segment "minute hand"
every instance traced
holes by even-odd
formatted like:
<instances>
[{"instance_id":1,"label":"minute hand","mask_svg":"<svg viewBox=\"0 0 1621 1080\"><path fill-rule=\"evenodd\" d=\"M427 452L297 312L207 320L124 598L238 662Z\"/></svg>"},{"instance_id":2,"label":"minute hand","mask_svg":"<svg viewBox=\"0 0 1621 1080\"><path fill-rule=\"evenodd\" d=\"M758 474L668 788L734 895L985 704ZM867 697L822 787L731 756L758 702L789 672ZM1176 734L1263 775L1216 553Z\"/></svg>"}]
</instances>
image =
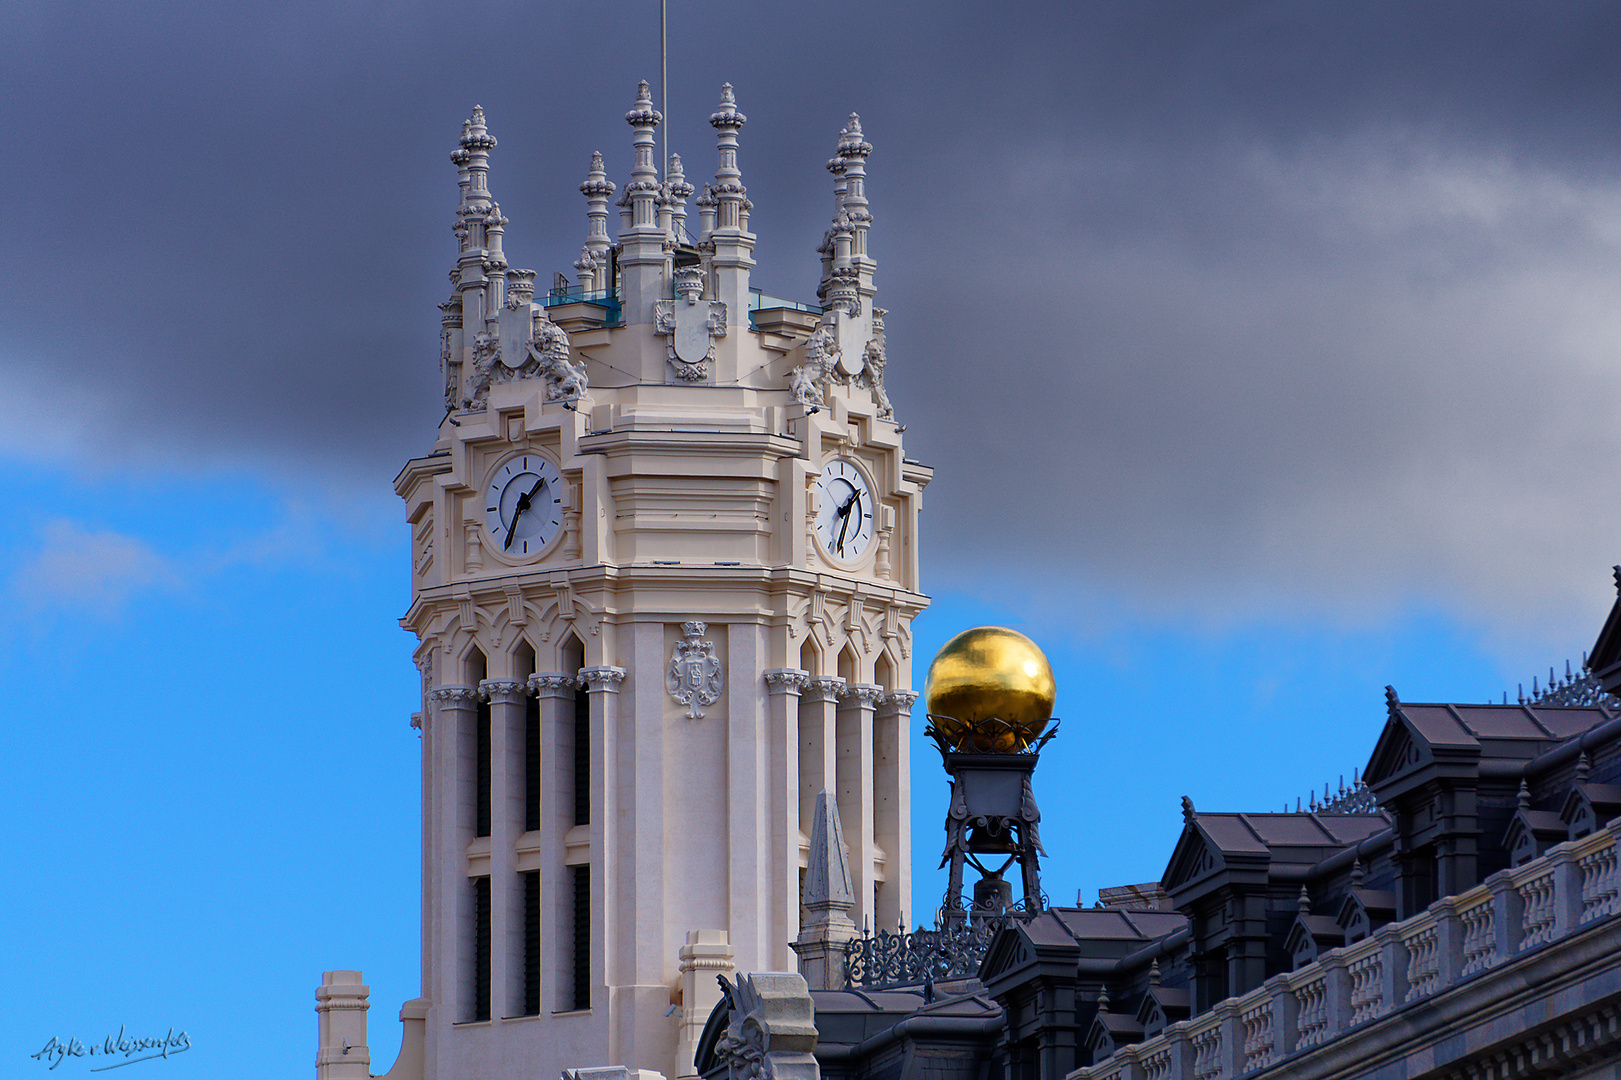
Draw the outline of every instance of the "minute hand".
<instances>
[{"instance_id":1,"label":"minute hand","mask_svg":"<svg viewBox=\"0 0 1621 1080\"><path fill-rule=\"evenodd\" d=\"M844 539L849 525L851 510L859 503L860 491L853 491L851 496L838 511L841 523L839 533L835 543L835 554L843 554Z\"/></svg>"}]
</instances>

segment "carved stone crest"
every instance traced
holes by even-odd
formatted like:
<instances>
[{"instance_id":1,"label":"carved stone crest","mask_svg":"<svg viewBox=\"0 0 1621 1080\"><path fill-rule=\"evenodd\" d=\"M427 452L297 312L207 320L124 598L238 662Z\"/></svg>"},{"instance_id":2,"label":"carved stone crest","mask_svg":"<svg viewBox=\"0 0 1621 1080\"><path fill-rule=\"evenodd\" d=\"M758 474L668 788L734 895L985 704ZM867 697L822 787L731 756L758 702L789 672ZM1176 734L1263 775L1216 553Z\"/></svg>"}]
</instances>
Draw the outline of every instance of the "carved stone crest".
<instances>
[{"instance_id":1,"label":"carved stone crest","mask_svg":"<svg viewBox=\"0 0 1621 1080\"><path fill-rule=\"evenodd\" d=\"M685 640L676 643L667 675L667 690L677 702L687 707L686 718L703 719L702 706L712 705L719 699L725 684L723 669L712 641L700 640L708 625L701 621L688 621L681 624Z\"/></svg>"},{"instance_id":2,"label":"carved stone crest","mask_svg":"<svg viewBox=\"0 0 1621 1080\"><path fill-rule=\"evenodd\" d=\"M509 290L508 304L500 310L498 334L479 333L475 336L474 369L469 379L465 407L476 409L486 406L490 383L540 377L547 381L547 401L578 399L586 393L588 382L584 365L570 360L571 348L567 333L549 319L543 307L530 301L533 289L533 274L526 279L519 277L516 289Z\"/></svg>"},{"instance_id":3,"label":"carved stone crest","mask_svg":"<svg viewBox=\"0 0 1621 1080\"><path fill-rule=\"evenodd\" d=\"M727 334L727 310L724 301L700 301L702 289L702 268L697 266L686 266L675 270L677 299L655 301L655 332L668 337L668 357L678 377L684 380L695 381L707 378L715 340Z\"/></svg>"}]
</instances>

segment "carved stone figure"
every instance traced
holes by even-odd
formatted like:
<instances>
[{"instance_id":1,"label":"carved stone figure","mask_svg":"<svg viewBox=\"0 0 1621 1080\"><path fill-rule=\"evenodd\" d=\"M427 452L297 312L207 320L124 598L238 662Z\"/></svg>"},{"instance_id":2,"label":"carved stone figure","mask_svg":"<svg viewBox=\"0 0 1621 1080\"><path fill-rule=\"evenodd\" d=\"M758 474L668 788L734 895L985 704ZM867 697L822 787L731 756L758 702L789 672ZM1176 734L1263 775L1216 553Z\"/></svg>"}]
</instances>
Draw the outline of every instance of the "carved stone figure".
<instances>
[{"instance_id":1,"label":"carved stone figure","mask_svg":"<svg viewBox=\"0 0 1621 1080\"><path fill-rule=\"evenodd\" d=\"M534 309L534 332L528 351L538 373L548 380L547 400L576 399L584 395L589 386L584 364L570 361L571 348L567 333L549 319L541 307Z\"/></svg>"},{"instance_id":2,"label":"carved stone figure","mask_svg":"<svg viewBox=\"0 0 1621 1080\"><path fill-rule=\"evenodd\" d=\"M817 1080L820 1074L813 1052L817 1035L814 1020L814 1005L805 981L798 973L770 973L740 974L735 984L722 975L717 975L727 1004L727 1030L716 1043L715 1056L727 1065L730 1080Z\"/></svg>"},{"instance_id":3,"label":"carved stone figure","mask_svg":"<svg viewBox=\"0 0 1621 1080\"><path fill-rule=\"evenodd\" d=\"M791 394L796 401L807 406L818 406L824 403L826 386L840 356L840 351L832 324L825 321L819 324L806 343L804 362L789 373Z\"/></svg>"},{"instance_id":4,"label":"carved stone figure","mask_svg":"<svg viewBox=\"0 0 1621 1080\"><path fill-rule=\"evenodd\" d=\"M667 674L667 689L677 702L688 707L686 715L688 719L702 719L704 715L700 707L714 704L719 699L725 684L723 669L712 641L700 640L708 625L701 621L689 621L681 624L685 639L676 644Z\"/></svg>"},{"instance_id":5,"label":"carved stone figure","mask_svg":"<svg viewBox=\"0 0 1621 1080\"><path fill-rule=\"evenodd\" d=\"M884 381L885 366L887 361L885 349L884 315L888 313L883 309L874 307L871 323L872 337L867 343L865 349L865 364L860 381L872 391L873 399L878 408L877 417L887 419L893 419L893 406L888 397Z\"/></svg>"},{"instance_id":6,"label":"carved stone figure","mask_svg":"<svg viewBox=\"0 0 1621 1080\"><path fill-rule=\"evenodd\" d=\"M482 331L475 335L474 342L473 367L468 379L466 392L462 404L466 409L479 409L486 407L493 374L499 359L499 344L496 336Z\"/></svg>"}]
</instances>

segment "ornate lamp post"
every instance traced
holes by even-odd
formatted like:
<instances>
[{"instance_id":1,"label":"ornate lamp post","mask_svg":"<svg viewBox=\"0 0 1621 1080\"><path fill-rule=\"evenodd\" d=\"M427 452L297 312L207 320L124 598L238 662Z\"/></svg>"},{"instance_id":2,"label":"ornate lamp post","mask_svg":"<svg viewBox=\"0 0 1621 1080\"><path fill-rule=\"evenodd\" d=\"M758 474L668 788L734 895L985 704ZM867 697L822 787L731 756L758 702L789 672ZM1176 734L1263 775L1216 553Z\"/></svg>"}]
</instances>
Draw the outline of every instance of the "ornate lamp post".
<instances>
[{"instance_id":1,"label":"ornate lamp post","mask_svg":"<svg viewBox=\"0 0 1621 1080\"><path fill-rule=\"evenodd\" d=\"M1005 628L981 627L958 634L936 655L927 675L926 703L929 725L924 732L934 740L953 785L946 823L946 845L940 866L950 866L943 916L946 923L974 916L1001 916L1010 910L1033 914L1046 906L1040 886L1038 856L1046 854L1039 841L1039 812L1033 796L1032 777L1041 747L1056 734L1058 722L1051 718L1056 686L1048 659L1029 638ZM966 863L979 871L971 908L963 907L963 871ZM1017 861L1020 868L1024 897L1014 904L1011 886L1001 875Z\"/></svg>"}]
</instances>

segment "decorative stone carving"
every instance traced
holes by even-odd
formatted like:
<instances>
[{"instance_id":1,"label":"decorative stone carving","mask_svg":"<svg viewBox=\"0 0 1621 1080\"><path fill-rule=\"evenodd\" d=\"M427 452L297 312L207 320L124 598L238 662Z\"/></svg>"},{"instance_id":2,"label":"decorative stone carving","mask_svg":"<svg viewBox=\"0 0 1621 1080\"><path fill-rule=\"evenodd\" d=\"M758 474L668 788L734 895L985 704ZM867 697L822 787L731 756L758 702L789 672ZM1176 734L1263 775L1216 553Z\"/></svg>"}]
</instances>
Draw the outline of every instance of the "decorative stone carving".
<instances>
[{"instance_id":1,"label":"decorative stone carving","mask_svg":"<svg viewBox=\"0 0 1621 1080\"><path fill-rule=\"evenodd\" d=\"M668 357L678 377L688 381L697 381L708 377L716 339L727 334L727 308L723 301L700 302L703 272L700 266L684 266L675 271L677 299L655 301L655 332L670 339L667 347Z\"/></svg>"},{"instance_id":2,"label":"decorative stone carving","mask_svg":"<svg viewBox=\"0 0 1621 1080\"><path fill-rule=\"evenodd\" d=\"M626 676L625 668L608 666L581 668L578 679L580 688L585 689L590 692L604 691L617 693L620 685Z\"/></svg>"},{"instance_id":3,"label":"decorative stone carving","mask_svg":"<svg viewBox=\"0 0 1621 1080\"><path fill-rule=\"evenodd\" d=\"M548 318L543 307L523 300L522 286L518 284L502 312L502 331L499 337L482 331L475 336L474 364L464 405L472 410L487 407L489 387L492 383L539 377L547 380L547 401L572 400L583 396L589 386L584 365L570 360L571 348L567 333ZM513 294L520 298L517 307L510 303ZM532 297L532 276L527 285Z\"/></svg>"},{"instance_id":4,"label":"decorative stone carving","mask_svg":"<svg viewBox=\"0 0 1621 1080\"><path fill-rule=\"evenodd\" d=\"M805 687L809 679L809 673L801 669L789 668L785 669L771 669L762 673L770 694L790 694L798 695Z\"/></svg>"},{"instance_id":5,"label":"decorative stone carving","mask_svg":"<svg viewBox=\"0 0 1621 1080\"><path fill-rule=\"evenodd\" d=\"M846 685L839 693L841 703L874 709L884 699L886 692L883 687L871 684L858 684Z\"/></svg>"},{"instance_id":6,"label":"decorative stone carving","mask_svg":"<svg viewBox=\"0 0 1621 1080\"><path fill-rule=\"evenodd\" d=\"M724 672L712 641L700 640L708 625L701 621L688 621L681 624L685 640L676 643L666 678L668 691L677 702L687 707L686 718L694 720L704 717L700 707L715 704L725 688Z\"/></svg>"},{"instance_id":7,"label":"decorative stone carving","mask_svg":"<svg viewBox=\"0 0 1621 1080\"><path fill-rule=\"evenodd\" d=\"M441 686L429 691L428 698L435 706L443 707L472 709L477 706L479 699L477 688L468 686Z\"/></svg>"},{"instance_id":8,"label":"decorative stone carving","mask_svg":"<svg viewBox=\"0 0 1621 1080\"><path fill-rule=\"evenodd\" d=\"M527 686L530 694L539 697L550 697L563 696L572 697L574 692L579 686L578 677L560 673L535 673L529 677Z\"/></svg>"},{"instance_id":9,"label":"decorative stone carving","mask_svg":"<svg viewBox=\"0 0 1621 1080\"><path fill-rule=\"evenodd\" d=\"M527 696L527 688L524 681L509 679L486 679L479 684L478 693L480 699L491 703L517 701Z\"/></svg>"},{"instance_id":10,"label":"decorative stone carving","mask_svg":"<svg viewBox=\"0 0 1621 1080\"><path fill-rule=\"evenodd\" d=\"M802 693L803 697L812 702L837 702L846 684L843 678L835 676L813 676L808 679Z\"/></svg>"},{"instance_id":11,"label":"decorative stone carving","mask_svg":"<svg viewBox=\"0 0 1621 1080\"><path fill-rule=\"evenodd\" d=\"M497 338L488 332L479 331L474 338L473 367L467 381L467 391L462 403L465 408L476 410L486 407L493 373L500 350Z\"/></svg>"},{"instance_id":12,"label":"decorative stone carving","mask_svg":"<svg viewBox=\"0 0 1621 1080\"><path fill-rule=\"evenodd\" d=\"M826 388L841 356L832 322L824 321L817 326L806 343L803 363L790 371L790 393L796 402L808 406L818 406L824 403Z\"/></svg>"},{"instance_id":13,"label":"decorative stone carving","mask_svg":"<svg viewBox=\"0 0 1621 1080\"><path fill-rule=\"evenodd\" d=\"M859 382L871 390L874 402L878 406L877 417L885 419L893 419L893 408L883 381L886 367L884 320L887 310L874 307L871 323L872 336L865 347L865 362Z\"/></svg>"},{"instance_id":14,"label":"decorative stone carving","mask_svg":"<svg viewBox=\"0 0 1621 1080\"><path fill-rule=\"evenodd\" d=\"M717 975L728 1004L728 1027L716 1044L716 1056L728 1066L729 1080L819 1080L819 1068L812 1053L817 1039L812 999L803 976L791 973L759 973L739 976L735 984Z\"/></svg>"}]
</instances>

